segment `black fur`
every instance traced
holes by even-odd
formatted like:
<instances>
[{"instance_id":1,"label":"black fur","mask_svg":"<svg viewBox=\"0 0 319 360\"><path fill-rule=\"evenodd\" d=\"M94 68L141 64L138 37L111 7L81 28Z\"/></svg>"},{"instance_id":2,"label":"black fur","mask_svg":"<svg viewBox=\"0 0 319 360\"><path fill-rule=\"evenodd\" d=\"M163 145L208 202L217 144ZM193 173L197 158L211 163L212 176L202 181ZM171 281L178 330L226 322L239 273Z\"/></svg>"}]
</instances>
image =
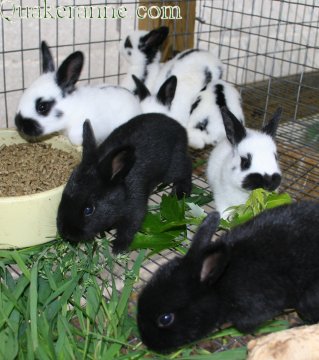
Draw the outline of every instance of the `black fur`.
<instances>
[{"instance_id":1,"label":"black fur","mask_svg":"<svg viewBox=\"0 0 319 360\"><path fill-rule=\"evenodd\" d=\"M246 137L246 130L242 123L232 114L226 106L222 107L221 106L221 111L227 138L232 145L235 146Z\"/></svg>"},{"instance_id":2,"label":"black fur","mask_svg":"<svg viewBox=\"0 0 319 360\"><path fill-rule=\"evenodd\" d=\"M204 77L205 75L204 79L203 88L202 87L201 91L207 90L206 89L208 85L212 80L212 74L210 70L206 66L204 73Z\"/></svg>"},{"instance_id":3,"label":"black fur","mask_svg":"<svg viewBox=\"0 0 319 360\"><path fill-rule=\"evenodd\" d=\"M142 37L140 39L138 47L146 56L147 61L147 65L153 62L153 60L158 52L161 45L163 44L167 37L169 32L169 28L165 26L162 26L158 28L151 31Z\"/></svg>"},{"instance_id":4,"label":"black fur","mask_svg":"<svg viewBox=\"0 0 319 360\"><path fill-rule=\"evenodd\" d=\"M191 105L190 114L190 116L193 112L198 106L202 99L200 96L199 96L193 104Z\"/></svg>"},{"instance_id":5,"label":"black fur","mask_svg":"<svg viewBox=\"0 0 319 360\"><path fill-rule=\"evenodd\" d=\"M224 91L224 86L220 84L217 84L215 87L216 100L216 104L221 108L221 107L225 107L227 106Z\"/></svg>"},{"instance_id":6,"label":"black fur","mask_svg":"<svg viewBox=\"0 0 319 360\"><path fill-rule=\"evenodd\" d=\"M207 127L209 120L210 119L206 118L205 119L197 123L195 127L196 128L202 131L205 131Z\"/></svg>"},{"instance_id":7,"label":"black fur","mask_svg":"<svg viewBox=\"0 0 319 360\"><path fill-rule=\"evenodd\" d=\"M274 138L276 134L277 129L279 124L279 121L282 115L282 108L280 107L278 107L276 111L272 117L266 125L262 128L262 132L263 132L273 137Z\"/></svg>"},{"instance_id":8,"label":"black fur","mask_svg":"<svg viewBox=\"0 0 319 360\"><path fill-rule=\"evenodd\" d=\"M212 331L227 323L231 323L241 332L250 333L264 322L278 315L285 309L294 308L305 321L312 323L319 322L319 206L317 202L304 201L287 206L282 206L271 210L267 210L244 225L238 226L211 243L211 238L217 226L215 213L209 214L195 235L190 249L184 257L175 258L160 268L139 295L137 314L138 325L142 341L150 348L159 352L168 352L208 335ZM169 320L173 317L173 321L158 325L165 314L170 315Z\"/></svg>"},{"instance_id":9,"label":"black fur","mask_svg":"<svg viewBox=\"0 0 319 360\"><path fill-rule=\"evenodd\" d=\"M139 41L138 48L141 52L145 54L146 61L144 67L143 73L139 80L144 84L149 74L148 65L152 64L155 58L159 52L161 46L167 38L169 31L169 27L163 26L149 32L145 35L140 38ZM125 39L124 48L130 49L134 47L129 36ZM137 86L133 91L132 91L134 95L138 95L139 90ZM128 51L128 54L131 55L131 51Z\"/></svg>"},{"instance_id":10,"label":"black fur","mask_svg":"<svg viewBox=\"0 0 319 360\"><path fill-rule=\"evenodd\" d=\"M161 86L156 96L158 102L170 109L175 96L175 94L177 86L177 77L173 75L167 79ZM135 93L142 102L146 97L147 97L151 95L150 91L149 90L143 82L134 75L132 75L132 77L135 83L136 87Z\"/></svg>"},{"instance_id":11,"label":"black fur","mask_svg":"<svg viewBox=\"0 0 319 360\"><path fill-rule=\"evenodd\" d=\"M15 119L15 124L19 132L25 135L27 135L33 137L37 137L42 135L43 134L43 130L40 124L36 121L32 119L23 117L20 112L16 114Z\"/></svg>"},{"instance_id":12,"label":"black fur","mask_svg":"<svg viewBox=\"0 0 319 360\"><path fill-rule=\"evenodd\" d=\"M177 85L177 77L173 75L174 76L169 77L161 86L157 94L157 100L161 103L166 106L170 109L173 99L174 99Z\"/></svg>"},{"instance_id":13,"label":"black fur","mask_svg":"<svg viewBox=\"0 0 319 360\"><path fill-rule=\"evenodd\" d=\"M124 46L126 48L133 48L131 41L129 36L128 35L125 41Z\"/></svg>"},{"instance_id":14,"label":"black fur","mask_svg":"<svg viewBox=\"0 0 319 360\"><path fill-rule=\"evenodd\" d=\"M53 99L54 100L45 100L41 97L36 100L36 104L35 107L38 114L43 116L47 116L50 112L52 108L55 104L57 102Z\"/></svg>"},{"instance_id":15,"label":"black fur","mask_svg":"<svg viewBox=\"0 0 319 360\"><path fill-rule=\"evenodd\" d=\"M135 233L139 230L147 209L148 198L156 186L161 183L173 183L173 190L180 199L184 194L189 195L191 188L192 165L187 148L187 135L185 130L178 122L161 114L143 114L132 119L114 130L108 138L97 148L93 133L89 123L85 122L83 131L83 157L81 163L73 172L64 190L58 211L57 224L59 232L65 240L76 242L90 240L102 231L112 228L118 230L113 250L116 253L126 250L132 241ZM87 215L86 208L95 209L92 214Z\"/></svg>"},{"instance_id":16,"label":"black fur","mask_svg":"<svg viewBox=\"0 0 319 360\"><path fill-rule=\"evenodd\" d=\"M178 60L182 59L187 56L195 52L197 52L200 50L198 49L191 49L187 50L183 52L179 55L177 55L177 59L180 59Z\"/></svg>"},{"instance_id":17,"label":"black fur","mask_svg":"<svg viewBox=\"0 0 319 360\"><path fill-rule=\"evenodd\" d=\"M144 83L147 78L148 76L148 70L147 66L145 66L142 77L142 80Z\"/></svg>"},{"instance_id":18,"label":"black fur","mask_svg":"<svg viewBox=\"0 0 319 360\"><path fill-rule=\"evenodd\" d=\"M133 80L136 86L136 88L134 92L133 93L138 96L139 100L141 101L145 99L147 97L151 95L150 91L149 90L146 86L143 81L142 81L134 75L132 75Z\"/></svg>"},{"instance_id":19,"label":"black fur","mask_svg":"<svg viewBox=\"0 0 319 360\"><path fill-rule=\"evenodd\" d=\"M41 45L42 61L42 69L43 73L52 72L56 69L55 68L53 58L51 53L45 41L42 41Z\"/></svg>"},{"instance_id":20,"label":"black fur","mask_svg":"<svg viewBox=\"0 0 319 360\"><path fill-rule=\"evenodd\" d=\"M136 86L134 90L132 91L134 95L137 95L140 99L141 102L146 96L146 95L149 96L150 94L150 93L146 86L144 85L147 78L148 74L148 70L146 65L145 65L142 77L141 79L138 78L134 75L132 75L132 77L134 81ZM140 93L140 91L139 87L144 87L148 91L143 94L144 93ZM143 89L142 91L144 91Z\"/></svg>"},{"instance_id":21,"label":"black fur","mask_svg":"<svg viewBox=\"0 0 319 360\"><path fill-rule=\"evenodd\" d=\"M84 56L82 52L76 51L67 57L62 63L58 69L56 75L56 80L57 84L61 89L63 94L68 94L75 90L75 84L78 80L80 76L82 69L84 61Z\"/></svg>"},{"instance_id":22,"label":"black fur","mask_svg":"<svg viewBox=\"0 0 319 360\"><path fill-rule=\"evenodd\" d=\"M274 191L280 185L281 181L281 176L279 173L275 173L271 175L266 174L262 175L258 173L251 173L245 177L242 183L242 188L246 189L247 190L253 190L258 188L262 188L269 191Z\"/></svg>"},{"instance_id":23,"label":"black fur","mask_svg":"<svg viewBox=\"0 0 319 360\"><path fill-rule=\"evenodd\" d=\"M252 160L252 156L249 152L246 157L241 156L241 162L240 166L242 171L247 170L250 168Z\"/></svg>"},{"instance_id":24,"label":"black fur","mask_svg":"<svg viewBox=\"0 0 319 360\"><path fill-rule=\"evenodd\" d=\"M63 94L72 92L75 88L75 84L78 80L80 76L82 69L84 61L84 56L82 52L76 51L67 57L62 63L58 69L56 75L56 81L58 85L62 90ZM43 65L42 69L43 73L52 72L56 69L55 68L54 61L50 50L44 40L41 44L42 59Z\"/></svg>"}]
</instances>

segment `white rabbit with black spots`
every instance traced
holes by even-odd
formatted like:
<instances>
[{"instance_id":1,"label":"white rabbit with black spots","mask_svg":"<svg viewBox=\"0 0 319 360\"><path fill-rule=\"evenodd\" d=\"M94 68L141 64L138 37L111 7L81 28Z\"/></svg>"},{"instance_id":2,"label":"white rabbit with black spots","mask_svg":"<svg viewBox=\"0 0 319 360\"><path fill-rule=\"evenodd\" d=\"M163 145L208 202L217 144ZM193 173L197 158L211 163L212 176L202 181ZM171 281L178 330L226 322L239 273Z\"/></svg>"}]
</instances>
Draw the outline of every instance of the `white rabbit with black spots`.
<instances>
[{"instance_id":1,"label":"white rabbit with black spots","mask_svg":"<svg viewBox=\"0 0 319 360\"><path fill-rule=\"evenodd\" d=\"M191 98L207 85L213 79L220 79L223 72L223 64L214 52L200 49L187 49L177 55L164 63L160 63L161 54L160 47L166 39L169 31L168 27L162 26L158 28L150 31L138 30L127 36L121 43L120 52L123 54L129 65L127 74L121 85L136 93L136 85L132 80L132 75L135 75L150 91L152 95L157 94L161 87L167 79L174 75L178 78L179 84L177 90L176 97L178 103L185 98Z\"/></svg>"},{"instance_id":2,"label":"white rabbit with black spots","mask_svg":"<svg viewBox=\"0 0 319 360\"><path fill-rule=\"evenodd\" d=\"M153 87L161 67L161 53L160 48L168 36L169 30L165 25L151 31L140 30L136 31L129 35L121 42L120 49L121 54L124 56L128 64L127 75L120 84L134 93L136 92L135 82L131 79L133 74L142 81L149 88Z\"/></svg>"},{"instance_id":3,"label":"white rabbit with black spots","mask_svg":"<svg viewBox=\"0 0 319 360\"><path fill-rule=\"evenodd\" d=\"M220 141L226 137L225 130L221 112L221 107L226 106L233 113L240 122L244 125L244 116L241 104L241 97L239 93L233 85L220 79L218 80L212 80L198 95L191 107L189 121L187 126L187 130L189 141L189 145L194 148L201 149L205 147L205 145L215 145Z\"/></svg>"},{"instance_id":4,"label":"white rabbit with black spots","mask_svg":"<svg viewBox=\"0 0 319 360\"><path fill-rule=\"evenodd\" d=\"M80 76L84 60L82 52L74 52L65 59L56 71L52 55L46 43L42 42L41 47L43 59L43 74L26 89L20 100L15 119L15 123L18 129L22 134L32 137L37 137L57 132L64 132L72 144L81 145L82 141L83 122L89 117L98 142L104 140L115 128L141 113L140 103L131 92L124 88L117 86L106 85L96 86L83 86L76 89L75 85Z\"/></svg>"},{"instance_id":5,"label":"white rabbit with black spots","mask_svg":"<svg viewBox=\"0 0 319 360\"><path fill-rule=\"evenodd\" d=\"M158 112L163 113L173 118L179 122L187 129L192 107L197 98L200 91L207 88L213 79L221 77L222 71L222 66L218 59L206 51L193 49L183 52L169 62L164 64L157 78L155 86L153 90L148 88L139 78L133 77L136 88L135 93L139 96L143 113L152 112ZM212 60L210 67L204 62Z\"/></svg>"},{"instance_id":6,"label":"white rabbit with black spots","mask_svg":"<svg viewBox=\"0 0 319 360\"><path fill-rule=\"evenodd\" d=\"M239 120L225 107L221 109L227 137L216 146L213 150L208 161L207 172L208 182L213 192L216 208L220 213L222 217L226 218L229 214L228 208L237 205L245 203L247 200L251 191L257 188L262 188L269 191L273 191L277 189L281 182L281 172L277 158L277 149L274 140L275 135L281 115L282 109L278 108L276 112L268 123L263 127L261 131L245 128Z\"/></svg>"}]
</instances>

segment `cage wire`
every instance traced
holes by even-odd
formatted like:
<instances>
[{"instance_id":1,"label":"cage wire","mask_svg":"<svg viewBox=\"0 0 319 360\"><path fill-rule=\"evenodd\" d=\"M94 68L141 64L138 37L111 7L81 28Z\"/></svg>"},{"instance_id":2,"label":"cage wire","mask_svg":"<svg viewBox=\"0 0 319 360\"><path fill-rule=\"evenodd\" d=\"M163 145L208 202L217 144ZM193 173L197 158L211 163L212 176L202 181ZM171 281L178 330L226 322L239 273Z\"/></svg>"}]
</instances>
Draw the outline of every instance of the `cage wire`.
<instances>
[{"instance_id":1,"label":"cage wire","mask_svg":"<svg viewBox=\"0 0 319 360\"><path fill-rule=\"evenodd\" d=\"M283 182L281 190L290 192L295 199L312 198L317 199L319 194L318 159L319 108L318 103L319 94L318 81L318 26L319 4L315 1L213 1L201 0L198 5L197 28L196 38L198 47L209 49L218 47L220 57L225 65L224 79L239 86L247 125L259 129L278 106L283 106L283 116L277 135L280 162L283 173Z\"/></svg>"},{"instance_id":2,"label":"cage wire","mask_svg":"<svg viewBox=\"0 0 319 360\"><path fill-rule=\"evenodd\" d=\"M204 49L216 49L225 66L223 78L236 85L241 92L246 122L249 127L260 128L278 106L282 106L284 111L277 135L279 158L283 174L282 191L287 191L296 200L308 198L318 199L319 191L319 70L319 3L315 0L292 1L252 0L196 0L195 33L190 35L187 25L184 33L179 32L175 20L171 34L173 46L179 38L194 37L196 47ZM137 17L131 15L122 20L108 19L52 19L14 18L7 20L12 14L12 2L2 3L1 13L0 60L0 127L12 127L17 104L22 93L41 73L41 63L39 45L45 39L51 48L57 65L74 50L82 50L85 55L85 63L80 83L103 83L118 84L126 71L126 65L118 51L119 42L127 34L138 28ZM141 283L145 282L161 264L177 254L173 251L166 251L144 264L141 276ZM226 340L212 340L217 351L244 345L249 337L237 337ZM91 0L87 1L64 1L50 2L51 6L65 5L82 6L102 6L106 3ZM115 1L108 1L107 5L126 6L128 14L135 14L140 3L136 1ZM208 190L204 166L194 172L193 181L201 188ZM184 21L188 24L191 1L169 1L161 0L161 4L179 5L186 2L187 6ZM193 160L208 159L211 147L201 151L192 151ZM14 3L23 9L35 5L33 1L21 0ZM157 205L160 200L160 195L156 194L149 200ZM119 276L119 285L123 269L119 265L117 269ZM212 202L205 209L209 212L215 207ZM40 0L37 5L43 10L44 6ZM19 275L18 271L12 267L13 274ZM149 30L153 26L149 20ZM189 231L190 238L194 235Z\"/></svg>"}]
</instances>

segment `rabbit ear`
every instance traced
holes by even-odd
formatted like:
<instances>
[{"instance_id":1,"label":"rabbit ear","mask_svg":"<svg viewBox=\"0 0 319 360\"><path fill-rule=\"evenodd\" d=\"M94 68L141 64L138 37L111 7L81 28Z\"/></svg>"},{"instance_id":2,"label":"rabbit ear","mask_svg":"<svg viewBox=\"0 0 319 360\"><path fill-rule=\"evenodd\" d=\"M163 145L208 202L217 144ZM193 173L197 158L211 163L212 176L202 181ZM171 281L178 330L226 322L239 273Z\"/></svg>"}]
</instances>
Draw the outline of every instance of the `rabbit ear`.
<instances>
[{"instance_id":1,"label":"rabbit ear","mask_svg":"<svg viewBox=\"0 0 319 360\"><path fill-rule=\"evenodd\" d=\"M207 216L199 227L197 231L192 240L191 246L186 256L190 258L197 258L208 245L210 245L212 237L216 231L219 224L220 218L220 214L215 211L207 215Z\"/></svg>"},{"instance_id":2,"label":"rabbit ear","mask_svg":"<svg viewBox=\"0 0 319 360\"><path fill-rule=\"evenodd\" d=\"M246 130L244 126L242 124L226 106L223 106L221 109L222 116L226 133L226 135L230 143L234 146L235 146L241 142L246 135Z\"/></svg>"},{"instance_id":3,"label":"rabbit ear","mask_svg":"<svg viewBox=\"0 0 319 360\"><path fill-rule=\"evenodd\" d=\"M143 48L156 48L160 47L167 37L169 32L169 28L165 26L163 26L149 32L149 33L143 36L140 40L140 46Z\"/></svg>"},{"instance_id":4,"label":"rabbit ear","mask_svg":"<svg viewBox=\"0 0 319 360\"><path fill-rule=\"evenodd\" d=\"M132 42L131 41L130 36L127 36L124 43L124 48L133 48Z\"/></svg>"},{"instance_id":5,"label":"rabbit ear","mask_svg":"<svg viewBox=\"0 0 319 360\"><path fill-rule=\"evenodd\" d=\"M41 45L42 59L42 69L43 73L54 72L55 68L53 58L51 53L45 41L42 41Z\"/></svg>"},{"instance_id":6,"label":"rabbit ear","mask_svg":"<svg viewBox=\"0 0 319 360\"><path fill-rule=\"evenodd\" d=\"M135 92L138 97L140 101L142 101L147 97L151 95L150 91L148 89L142 81L134 75L132 75L132 77L135 83L136 87L136 88Z\"/></svg>"},{"instance_id":7,"label":"rabbit ear","mask_svg":"<svg viewBox=\"0 0 319 360\"><path fill-rule=\"evenodd\" d=\"M157 98L159 102L168 107L170 107L174 98L176 90L177 84L177 77L173 75L166 80L160 88L157 94Z\"/></svg>"},{"instance_id":8,"label":"rabbit ear","mask_svg":"<svg viewBox=\"0 0 319 360\"><path fill-rule=\"evenodd\" d=\"M262 132L267 134L271 136L273 138L275 137L276 133L279 123L282 113L282 107L278 107L274 114L267 124L262 128Z\"/></svg>"},{"instance_id":9,"label":"rabbit ear","mask_svg":"<svg viewBox=\"0 0 319 360\"><path fill-rule=\"evenodd\" d=\"M95 138L93 130L90 122L88 119L84 122L83 127L83 148L82 159L82 163L87 164L92 164L96 158L96 151L97 147Z\"/></svg>"},{"instance_id":10,"label":"rabbit ear","mask_svg":"<svg viewBox=\"0 0 319 360\"><path fill-rule=\"evenodd\" d=\"M75 84L78 80L80 76L84 61L84 57L82 52L77 51L68 56L63 62L57 70L56 79L58 85L63 91L63 93L69 93L73 91L75 87Z\"/></svg>"},{"instance_id":11,"label":"rabbit ear","mask_svg":"<svg viewBox=\"0 0 319 360\"><path fill-rule=\"evenodd\" d=\"M98 167L99 171L104 178L109 181L116 182L123 180L133 166L135 162L135 148L128 145L115 149L105 156L99 163Z\"/></svg>"},{"instance_id":12,"label":"rabbit ear","mask_svg":"<svg viewBox=\"0 0 319 360\"><path fill-rule=\"evenodd\" d=\"M220 241L216 241L208 251L204 255L201 263L200 276L200 282L206 282L208 281L210 285L211 284L218 280L221 275L225 269L229 261L230 256L230 252L229 248L225 243Z\"/></svg>"}]
</instances>

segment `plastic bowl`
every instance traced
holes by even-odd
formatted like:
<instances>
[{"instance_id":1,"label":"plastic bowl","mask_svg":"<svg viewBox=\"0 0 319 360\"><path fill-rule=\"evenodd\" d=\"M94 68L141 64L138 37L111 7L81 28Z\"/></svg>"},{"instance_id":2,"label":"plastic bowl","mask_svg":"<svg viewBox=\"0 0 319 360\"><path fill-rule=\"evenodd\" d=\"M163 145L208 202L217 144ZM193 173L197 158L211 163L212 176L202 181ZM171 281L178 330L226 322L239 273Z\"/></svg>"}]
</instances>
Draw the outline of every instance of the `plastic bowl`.
<instances>
[{"instance_id":1,"label":"plastic bowl","mask_svg":"<svg viewBox=\"0 0 319 360\"><path fill-rule=\"evenodd\" d=\"M4 197L0 197L0 249L19 248L27 247L44 243L55 239L57 234L56 221L57 210L63 191L64 185L45 191L29 195ZM64 136L60 135L44 140L45 143L51 143L52 147L60 149L74 154L80 158L79 148L74 147ZM10 145L16 143L26 143L27 141L20 137L17 131L12 129L0 129L0 144Z\"/></svg>"}]
</instances>

